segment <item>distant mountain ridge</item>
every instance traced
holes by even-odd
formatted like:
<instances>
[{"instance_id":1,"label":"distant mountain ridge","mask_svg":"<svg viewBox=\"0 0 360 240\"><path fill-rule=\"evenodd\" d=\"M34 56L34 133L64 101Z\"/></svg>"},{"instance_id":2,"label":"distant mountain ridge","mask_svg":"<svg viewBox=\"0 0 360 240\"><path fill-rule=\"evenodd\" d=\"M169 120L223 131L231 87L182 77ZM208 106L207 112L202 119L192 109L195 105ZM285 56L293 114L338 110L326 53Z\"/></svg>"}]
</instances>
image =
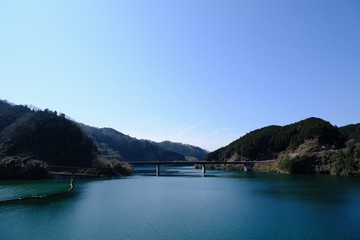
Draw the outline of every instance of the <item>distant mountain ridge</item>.
<instances>
[{"instance_id":1,"label":"distant mountain ridge","mask_svg":"<svg viewBox=\"0 0 360 240\"><path fill-rule=\"evenodd\" d=\"M86 134L87 134L93 139L97 146L99 151L99 154L106 158L121 161L131 162L132 161L185 161L185 156L177 152L165 150L156 144L150 141L146 140L139 140L135 138L125 135L122 133L110 128L99 128L91 127L80 123L80 126Z\"/></svg>"},{"instance_id":2,"label":"distant mountain ridge","mask_svg":"<svg viewBox=\"0 0 360 240\"><path fill-rule=\"evenodd\" d=\"M205 150L199 147L193 146L188 144L176 143L169 141L162 141L164 142L157 143L157 145L166 150L175 152L179 153L183 155L189 159L191 159L199 161L203 160L208 151Z\"/></svg>"},{"instance_id":3,"label":"distant mountain ridge","mask_svg":"<svg viewBox=\"0 0 360 240\"><path fill-rule=\"evenodd\" d=\"M207 151L195 146L167 141L157 143L150 140L141 140L131 137L111 128L99 128L88 126L84 124L79 124L83 131L91 137L96 144L100 155L109 159L128 162L135 161L182 161L187 160L202 160L207 152Z\"/></svg>"}]
</instances>

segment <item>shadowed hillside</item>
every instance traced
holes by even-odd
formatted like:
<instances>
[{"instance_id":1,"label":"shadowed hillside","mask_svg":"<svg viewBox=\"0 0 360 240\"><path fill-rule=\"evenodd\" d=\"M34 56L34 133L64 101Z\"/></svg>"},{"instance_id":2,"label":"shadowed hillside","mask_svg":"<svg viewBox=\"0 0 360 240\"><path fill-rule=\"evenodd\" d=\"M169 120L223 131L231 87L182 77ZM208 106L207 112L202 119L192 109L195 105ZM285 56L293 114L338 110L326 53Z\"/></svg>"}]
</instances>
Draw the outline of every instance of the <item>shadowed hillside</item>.
<instances>
[{"instance_id":1,"label":"shadowed hillside","mask_svg":"<svg viewBox=\"0 0 360 240\"><path fill-rule=\"evenodd\" d=\"M32 111L26 107L22 106L4 106L4 102L0 102L2 106L0 118L1 120L0 145L0 156L19 156L26 155L46 162L52 164L58 165L81 166L90 166L92 161L96 155L96 148L91 139L85 135L77 125L68 119L62 113L59 117L56 112L52 112L48 110L42 111Z\"/></svg>"}]
</instances>

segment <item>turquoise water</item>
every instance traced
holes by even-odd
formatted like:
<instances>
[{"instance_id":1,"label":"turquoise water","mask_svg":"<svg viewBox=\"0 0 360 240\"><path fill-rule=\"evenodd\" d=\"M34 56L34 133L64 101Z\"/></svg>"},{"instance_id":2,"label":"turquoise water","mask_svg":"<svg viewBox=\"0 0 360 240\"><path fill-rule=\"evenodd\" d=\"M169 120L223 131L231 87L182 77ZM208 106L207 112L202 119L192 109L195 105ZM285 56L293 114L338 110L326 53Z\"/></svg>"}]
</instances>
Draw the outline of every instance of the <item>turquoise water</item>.
<instances>
[{"instance_id":1,"label":"turquoise water","mask_svg":"<svg viewBox=\"0 0 360 240\"><path fill-rule=\"evenodd\" d=\"M64 195L38 200L30 200L7 204L0 204L0 240L49 239L103 239L107 240L118 239L258 239L360 239L360 178L354 178L323 176L296 176L269 174L225 172L210 171L205 178L200 177L200 171L187 168L172 168L159 177L148 174L139 174L127 178L108 180L77 180L74 191ZM22 182L18 182L18 189L29 184ZM45 181L47 186L52 183Z\"/></svg>"},{"instance_id":2,"label":"turquoise water","mask_svg":"<svg viewBox=\"0 0 360 240\"><path fill-rule=\"evenodd\" d=\"M25 197L46 195L55 193L60 192L67 191L70 187L70 180L40 180L42 181L36 180L29 181L21 180L17 181L16 179L12 181L0 181L0 201L14 199L21 197Z\"/></svg>"}]
</instances>

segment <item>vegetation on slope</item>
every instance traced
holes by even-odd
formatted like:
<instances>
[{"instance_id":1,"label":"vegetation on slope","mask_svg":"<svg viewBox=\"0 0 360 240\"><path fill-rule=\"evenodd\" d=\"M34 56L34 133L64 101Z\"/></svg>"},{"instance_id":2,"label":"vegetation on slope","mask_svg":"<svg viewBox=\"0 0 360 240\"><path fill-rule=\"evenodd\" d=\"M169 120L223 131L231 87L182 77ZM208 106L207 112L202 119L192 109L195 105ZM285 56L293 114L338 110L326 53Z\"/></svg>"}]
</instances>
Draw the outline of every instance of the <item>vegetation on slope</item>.
<instances>
[{"instance_id":1,"label":"vegetation on slope","mask_svg":"<svg viewBox=\"0 0 360 240\"><path fill-rule=\"evenodd\" d=\"M360 145L359 144L343 149L326 151L322 151L314 153L307 153L296 155L287 155L280 159L279 159L277 168L280 172L293 173L291 174L304 173L312 174L315 173L322 173L334 175L349 176L360 176Z\"/></svg>"},{"instance_id":2,"label":"vegetation on slope","mask_svg":"<svg viewBox=\"0 0 360 240\"><path fill-rule=\"evenodd\" d=\"M21 157L17 156L8 156L0 159L0 179L43 179L49 177L49 172L46 166L43 161L32 159L31 157L25 156Z\"/></svg>"}]
</instances>

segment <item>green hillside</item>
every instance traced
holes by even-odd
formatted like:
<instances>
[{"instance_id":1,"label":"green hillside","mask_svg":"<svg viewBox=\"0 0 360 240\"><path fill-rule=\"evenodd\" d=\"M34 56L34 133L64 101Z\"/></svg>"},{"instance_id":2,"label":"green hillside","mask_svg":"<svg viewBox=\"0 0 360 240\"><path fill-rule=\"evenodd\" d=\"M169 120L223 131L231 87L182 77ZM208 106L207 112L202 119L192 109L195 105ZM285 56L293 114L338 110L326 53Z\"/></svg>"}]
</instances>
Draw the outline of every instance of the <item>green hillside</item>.
<instances>
[{"instance_id":1,"label":"green hillside","mask_svg":"<svg viewBox=\"0 0 360 240\"><path fill-rule=\"evenodd\" d=\"M359 125L349 125L344 127L338 128L332 125L328 122L318 118L309 118L302 121L292 124L284 126L270 126L253 131L245 135L227 146L208 154L205 158L208 161L221 161L258 160L250 166L255 171L284 173L301 174L313 174L317 173L337 175L354 176L360 176L360 155L359 132ZM228 167L219 165L214 167L220 169L228 169ZM243 166L235 166L233 169L241 170ZM273 161L262 161L260 160L272 160Z\"/></svg>"},{"instance_id":2,"label":"green hillside","mask_svg":"<svg viewBox=\"0 0 360 240\"><path fill-rule=\"evenodd\" d=\"M225 161L231 158L246 160L256 160L272 159L276 158L279 153L287 149L294 150L308 139L317 139L320 146L325 146L328 148L334 148L334 149L343 147L346 140L337 127L333 126L328 122L318 118L309 118L296 123L284 126L269 126L250 132L227 146L210 153L204 158L208 161Z\"/></svg>"}]
</instances>

